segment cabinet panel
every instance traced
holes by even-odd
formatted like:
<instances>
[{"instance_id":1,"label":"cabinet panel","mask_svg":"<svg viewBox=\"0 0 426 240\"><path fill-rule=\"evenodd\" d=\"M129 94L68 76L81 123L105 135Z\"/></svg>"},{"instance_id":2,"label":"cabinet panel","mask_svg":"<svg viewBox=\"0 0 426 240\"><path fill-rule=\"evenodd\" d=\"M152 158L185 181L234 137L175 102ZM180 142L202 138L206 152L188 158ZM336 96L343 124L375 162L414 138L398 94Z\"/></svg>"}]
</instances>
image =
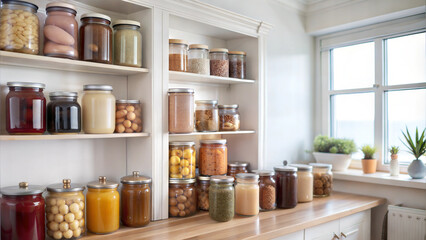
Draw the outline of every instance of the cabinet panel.
<instances>
[{"instance_id":1,"label":"cabinet panel","mask_svg":"<svg viewBox=\"0 0 426 240\"><path fill-rule=\"evenodd\" d=\"M336 220L319 225L318 225L314 227L305 229L305 240L332 240L335 233L338 237L340 235L339 228L339 223L340 219Z\"/></svg>"},{"instance_id":2,"label":"cabinet panel","mask_svg":"<svg viewBox=\"0 0 426 240\"><path fill-rule=\"evenodd\" d=\"M304 232L303 230L301 231L295 232L290 234L284 235L286 236L282 236L275 238L272 239L274 240L303 240L304 238Z\"/></svg>"},{"instance_id":3,"label":"cabinet panel","mask_svg":"<svg viewBox=\"0 0 426 240\"><path fill-rule=\"evenodd\" d=\"M369 210L363 212L357 213L340 219L340 231L341 239L350 240L370 240L370 224L371 222L370 217L371 211Z\"/></svg>"}]
</instances>

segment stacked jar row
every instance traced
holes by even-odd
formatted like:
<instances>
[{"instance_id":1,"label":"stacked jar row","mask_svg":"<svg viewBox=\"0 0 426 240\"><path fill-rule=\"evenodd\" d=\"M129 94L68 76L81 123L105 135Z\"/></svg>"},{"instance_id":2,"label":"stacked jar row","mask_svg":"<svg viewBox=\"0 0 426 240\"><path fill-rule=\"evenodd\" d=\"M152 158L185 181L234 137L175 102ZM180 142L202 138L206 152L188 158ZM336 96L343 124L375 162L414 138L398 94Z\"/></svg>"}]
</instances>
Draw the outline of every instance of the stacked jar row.
<instances>
[{"instance_id":1,"label":"stacked jar row","mask_svg":"<svg viewBox=\"0 0 426 240\"><path fill-rule=\"evenodd\" d=\"M98 13L86 13L81 16L81 26L78 30L78 24L75 18L77 13L75 6L67 3L55 2L47 4L46 9L47 16L45 22L43 31L44 39L44 45L43 54L47 56L57 57L112 64L136 67L142 67L142 37L140 31L140 23L135 21L127 20L118 20L113 24L114 30L114 34L110 26L111 22L111 18L106 15ZM2 2L0 18L0 50L12 51L33 54L39 54L39 20L36 14L38 9L36 5L28 2L13 0L6 0ZM78 35L80 35L80 42L78 45Z\"/></svg>"},{"instance_id":2,"label":"stacked jar row","mask_svg":"<svg viewBox=\"0 0 426 240\"><path fill-rule=\"evenodd\" d=\"M180 39L169 39L169 70L174 71L187 72L206 75L244 79L246 78L246 53L242 51L229 51L225 48L214 48L210 50L207 45L201 44L192 44L188 46L188 42Z\"/></svg>"}]
</instances>

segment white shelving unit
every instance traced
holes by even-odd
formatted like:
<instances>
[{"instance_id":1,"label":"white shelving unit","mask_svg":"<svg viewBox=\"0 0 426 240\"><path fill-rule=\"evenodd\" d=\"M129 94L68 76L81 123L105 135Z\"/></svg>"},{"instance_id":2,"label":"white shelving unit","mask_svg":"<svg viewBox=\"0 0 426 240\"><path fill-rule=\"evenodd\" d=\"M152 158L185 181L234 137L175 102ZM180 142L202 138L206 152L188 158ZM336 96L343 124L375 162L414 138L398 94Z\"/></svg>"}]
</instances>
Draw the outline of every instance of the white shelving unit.
<instances>
[{"instance_id":1,"label":"white shelving unit","mask_svg":"<svg viewBox=\"0 0 426 240\"><path fill-rule=\"evenodd\" d=\"M179 134L170 134L168 135L172 137L187 136L193 136L212 135L230 135L249 134L253 134L256 132L253 130L242 130L238 131L228 131L210 132L198 132Z\"/></svg>"},{"instance_id":2,"label":"white shelving unit","mask_svg":"<svg viewBox=\"0 0 426 240\"><path fill-rule=\"evenodd\" d=\"M211 84L222 84L226 85L231 84L248 84L255 83L255 80L242 79L232 78L214 76L189 73L183 72L169 71L169 76L170 82L179 83L190 83Z\"/></svg>"},{"instance_id":3,"label":"white shelving unit","mask_svg":"<svg viewBox=\"0 0 426 240\"><path fill-rule=\"evenodd\" d=\"M25 140L29 141L50 140L73 140L96 139L103 139L126 138L131 138L148 137L150 133L120 133L116 134L84 134L50 135L0 135L0 141L20 141Z\"/></svg>"}]
</instances>

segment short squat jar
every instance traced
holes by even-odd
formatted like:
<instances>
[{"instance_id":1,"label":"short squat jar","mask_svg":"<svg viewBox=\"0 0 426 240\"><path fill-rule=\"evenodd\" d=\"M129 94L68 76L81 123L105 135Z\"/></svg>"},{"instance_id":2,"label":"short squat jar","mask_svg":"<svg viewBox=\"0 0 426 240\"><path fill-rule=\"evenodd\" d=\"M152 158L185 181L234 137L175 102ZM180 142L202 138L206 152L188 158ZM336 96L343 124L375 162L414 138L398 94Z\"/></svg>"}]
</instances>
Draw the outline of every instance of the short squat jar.
<instances>
[{"instance_id":1,"label":"short squat jar","mask_svg":"<svg viewBox=\"0 0 426 240\"><path fill-rule=\"evenodd\" d=\"M188 59L188 42L184 40L178 39L169 39L169 70L172 71L176 71L185 72L187 71Z\"/></svg>"},{"instance_id":2,"label":"short squat jar","mask_svg":"<svg viewBox=\"0 0 426 240\"><path fill-rule=\"evenodd\" d=\"M222 131L236 131L240 130L240 116L238 108L239 108L239 105L235 104L230 104L232 105L220 105L218 106L219 110L219 130Z\"/></svg>"},{"instance_id":3,"label":"short squat jar","mask_svg":"<svg viewBox=\"0 0 426 240\"><path fill-rule=\"evenodd\" d=\"M191 44L190 46L189 44L188 59L188 72L205 75L209 75L210 73L210 65L209 54L209 50L207 45L199 44Z\"/></svg>"},{"instance_id":4,"label":"short squat jar","mask_svg":"<svg viewBox=\"0 0 426 240\"><path fill-rule=\"evenodd\" d=\"M197 189L198 209L205 211L209 211L209 192L210 182L211 178L208 176L199 176L198 179L197 185Z\"/></svg>"},{"instance_id":5,"label":"short squat jar","mask_svg":"<svg viewBox=\"0 0 426 240\"><path fill-rule=\"evenodd\" d=\"M297 169L297 176L298 180L297 191L297 198L299 203L309 202L313 200L313 183L314 183L312 171L312 166L303 164L291 164L288 166L296 167Z\"/></svg>"},{"instance_id":6,"label":"short squat jar","mask_svg":"<svg viewBox=\"0 0 426 240\"><path fill-rule=\"evenodd\" d=\"M226 146L227 139L207 140L200 140L201 145L199 151L199 171L200 175L206 176L219 175L223 175L227 173L227 162L228 164L227 155L227 144Z\"/></svg>"},{"instance_id":7,"label":"short squat jar","mask_svg":"<svg viewBox=\"0 0 426 240\"><path fill-rule=\"evenodd\" d=\"M276 182L274 178L275 173L273 172L275 171L267 170L257 170L253 172L259 175L259 185L260 191L259 201L260 211L268 211L276 209Z\"/></svg>"},{"instance_id":8,"label":"short squat jar","mask_svg":"<svg viewBox=\"0 0 426 240\"><path fill-rule=\"evenodd\" d=\"M313 179L314 177L313 184L314 186L313 193L314 198L329 197L332 191L333 180L332 165L330 164L314 163L310 163L310 164L313 168Z\"/></svg>"},{"instance_id":9,"label":"short squat jar","mask_svg":"<svg viewBox=\"0 0 426 240\"><path fill-rule=\"evenodd\" d=\"M77 92L52 92L48 95L50 96L50 101L47 106L47 129L49 133L54 134L78 134L81 130L81 110L80 106L77 101L78 96Z\"/></svg>"},{"instance_id":10,"label":"short squat jar","mask_svg":"<svg viewBox=\"0 0 426 240\"><path fill-rule=\"evenodd\" d=\"M245 79L246 77L246 53L242 51L230 51L229 54L229 77L234 78Z\"/></svg>"},{"instance_id":11,"label":"short squat jar","mask_svg":"<svg viewBox=\"0 0 426 240\"><path fill-rule=\"evenodd\" d=\"M231 162L233 163L229 163L227 169L227 175L235 178L238 173L248 173L248 165L250 165L246 162Z\"/></svg>"},{"instance_id":12,"label":"short squat jar","mask_svg":"<svg viewBox=\"0 0 426 240\"><path fill-rule=\"evenodd\" d=\"M210 50L210 75L222 77L229 77L229 66L228 49L222 48L215 48Z\"/></svg>"},{"instance_id":13,"label":"short squat jar","mask_svg":"<svg viewBox=\"0 0 426 240\"><path fill-rule=\"evenodd\" d=\"M113 35L112 30L110 26L111 22L111 18L105 15L97 13L89 13L81 15L80 40L80 52L81 60L88 61L103 63L112 64L112 56L113 52L112 47L112 39Z\"/></svg>"},{"instance_id":14,"label":"short squat jar","mask_svg":"<svg viewBox=\"0 0 426 240\"><path fill-rule=\"evenodd\" d=\"M169 179L169 217L187 217L191 216L195 214L197 209L197 200L195 182L196 184L196 179Z\"/></svg>"},{"instance_id":15,"label":"short squat jar","mask_svg":"<svg viewBox=\"0 0 426 240\"><path fill-rule=\"evenodd\" d=\"M297 198L297 168L293 167L285 166L281 166L279 167L274 167L275 172L276 176L276 187L277 185L276 192L277 196L276 199L277 203L277 207L285 209L292 208L296 207L298 201Z\"/></svg>"},{"instance_id":16,"label":"short squat jar","mask_svg":"<svg viewBox=\"0 0 426 240\"><path fill-rule=\"evenodd\" d=\"M252 173L240 173L236 175L236 181L235 190L236 202L235 207L236 205L235 213L243 216L253 216L259 214L259 185L258 181L260 175Z\"/></svg>"},{"instance_id":17,"label":"short squat jar","mask_svg":"<svg viewBox=\"0 0 426 240\"><path fill-rule=\"evenodd\" d=\"M168 128L170 133L190 133L194 131L194 90L190 88L173 88L168 90Z\"/></svg>"},{"instance_id":18,"label":"short squat jar","mask_svg":"<svg viewBox=\"0 0 426 240\"><path fill-rule=\"evenodd\" d=\"M114 32L114 64L118 65L134 67L142 67L142 36L140 32L140 22L129 20L118 20L113 24Z\"/></svg>"},{"instance_id":19,"label":"short squat jar","mask_svg":"<svg viewBox=\"0 0 426 240\"><path fill-rule=\"evenodd\" d=\"M116 120L115 133L129 133L138 132L136 133L142 132L141 104L139 100L116 100L116 111L115 116Z\"/></svg>"},{"instance_id":20,"label":"short squat jar","mask_svg":"<svg viewBox=\"0 0 426 240\"><path fill-rule=\"evenodd\" d=\"M219 130L219 115L218 111L217 102L216 100L197 100L196 102L195 100L196 105L195 116L195 126L197 131L200 132L214 132Z\"/></svg>"},{"instance_id":21,"label":"short squat jar","mask_svg":"<svg viewBox=\"0 0 426 240\"><path fill-rule=\"evenodd\" d=\"M221 222L226 222L232 220L234 216L235 196L235 192L233 184L234 182L234 178L229 176L212 176L210 180L209 195L209 204L210 202L209 214L212 219Z\"/></svg>"}]
</instances>

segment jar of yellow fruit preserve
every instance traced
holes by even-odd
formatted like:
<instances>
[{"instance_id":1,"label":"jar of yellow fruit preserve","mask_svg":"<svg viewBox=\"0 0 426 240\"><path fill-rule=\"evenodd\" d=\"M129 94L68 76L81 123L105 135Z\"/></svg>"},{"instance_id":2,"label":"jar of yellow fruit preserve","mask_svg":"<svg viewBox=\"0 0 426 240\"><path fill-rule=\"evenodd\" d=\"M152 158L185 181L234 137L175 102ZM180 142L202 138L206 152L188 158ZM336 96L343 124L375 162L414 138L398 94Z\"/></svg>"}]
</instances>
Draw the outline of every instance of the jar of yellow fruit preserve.
<instances>
[{"instance_id":1,"label":"jar of yellow fruit preserve","mask_svg":"<svg viewBox=\"0 0 426 240\"><path fill-rule=\"evenodd\" d=\"M169 164L170 178L186 179L190 179L195 178L196 174L195 175L196 167L196 159L195 142L169 142Z\"/></svg>"}]
</instances>

